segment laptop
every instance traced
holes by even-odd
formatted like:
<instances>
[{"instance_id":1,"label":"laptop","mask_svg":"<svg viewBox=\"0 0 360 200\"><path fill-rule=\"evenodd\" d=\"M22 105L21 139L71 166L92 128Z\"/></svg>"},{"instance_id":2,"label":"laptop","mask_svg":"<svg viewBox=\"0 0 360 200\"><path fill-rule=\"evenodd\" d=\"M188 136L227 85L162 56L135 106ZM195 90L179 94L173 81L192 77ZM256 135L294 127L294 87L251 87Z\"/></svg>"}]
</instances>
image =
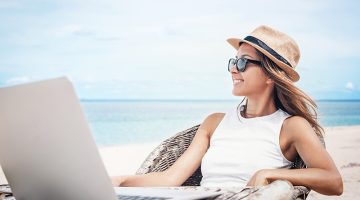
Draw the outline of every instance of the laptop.
<instances>
[{"instance_id":1,"label":"laptop","mask_svg":"<svg viewBox=\"0 0 360 200\"><path fill-rule=\"evenodd\" d=\"M72 84L66 77L57 78L8 87L0 88L0 163L14 195L17 200L104 200L127 199L204 199L221 195L214 191L189 191L158 187L113 187L99 153L85 116Z\"/></svg>"}]
</instances>

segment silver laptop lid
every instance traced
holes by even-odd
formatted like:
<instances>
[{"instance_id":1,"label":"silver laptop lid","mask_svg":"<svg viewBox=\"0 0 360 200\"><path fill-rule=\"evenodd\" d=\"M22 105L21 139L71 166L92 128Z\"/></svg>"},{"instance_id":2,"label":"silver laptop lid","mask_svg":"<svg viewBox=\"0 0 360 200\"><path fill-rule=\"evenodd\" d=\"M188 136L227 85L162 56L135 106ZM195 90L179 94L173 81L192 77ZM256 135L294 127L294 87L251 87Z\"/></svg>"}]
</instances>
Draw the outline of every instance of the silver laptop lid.
<instances>
[{"instance_id":1,"label":"silver laptop lid","mask_svg":"<svg viewBox=\"0 0 360 200\"><path fill-rule=\"evenodd\" d=\"M0 162L7 179L14 193L15 199L40 200L65 200L97 200L101 199L108 200L115 200L115 193L102 161L77 97L69 80L64 77L55 79L9 87L0 89Z\"/></svg>"}]
</instances>

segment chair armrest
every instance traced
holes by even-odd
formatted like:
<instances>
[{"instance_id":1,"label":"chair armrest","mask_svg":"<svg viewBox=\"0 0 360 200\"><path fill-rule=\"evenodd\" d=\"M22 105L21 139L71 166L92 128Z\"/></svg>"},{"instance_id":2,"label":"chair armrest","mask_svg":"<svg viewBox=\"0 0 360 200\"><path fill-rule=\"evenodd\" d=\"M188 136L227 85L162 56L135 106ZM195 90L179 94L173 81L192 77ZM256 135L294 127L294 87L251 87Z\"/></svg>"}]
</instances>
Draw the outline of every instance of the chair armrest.
<instances>
[{"instance_id":1,"label":"chair armrest","mask_svg":"<svg viewBox=\"0 0 360 200\"><path fill-rule=\"evenodd\" d=\"M292 199L295 200L305 200L310 192L310 188L309 190L307 187L303 186L294 186L293 197Z\"/></svg>"},{"instance_id":2,"label":"chair armrest","mask_svg":"<svg viewBox=\"0 0 360 200\"><path fill-rule=\"evenodd\" d=\"M164 141L152 151L141 165L139 169L136 172L136 174L146 174L144 173L163 171L167 169L183 154L190 144L200 125L199 124L180 132L169 138Z\"/></svg>"}]
</instances>

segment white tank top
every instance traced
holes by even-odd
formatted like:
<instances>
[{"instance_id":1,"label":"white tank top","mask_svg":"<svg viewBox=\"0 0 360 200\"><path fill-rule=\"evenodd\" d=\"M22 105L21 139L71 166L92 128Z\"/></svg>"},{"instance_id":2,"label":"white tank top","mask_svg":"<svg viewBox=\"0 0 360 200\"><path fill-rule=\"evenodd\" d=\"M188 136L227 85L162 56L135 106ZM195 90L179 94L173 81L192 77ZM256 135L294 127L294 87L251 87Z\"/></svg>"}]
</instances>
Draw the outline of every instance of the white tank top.
<instances>
[{"instance_id":1,"label":"white tank top","mask_svg":"<svg viewBox=\"0 0 360 200\"><path fill-rule=\"evenodd\" d=\"M215 130L211 138L209 147L202 160L201 169L203 177L200 184L201 186L210 187L245 187L247 183L255 172L261 169L290 168L292 163L285 158L280 148L279 141L280 131L284 120L290 116L290 115L280 109L270 115L252 118L245 118L238 114L238 109L236 108L225 113L225 115L223 119Z\"/></svg>"}]
</instances>

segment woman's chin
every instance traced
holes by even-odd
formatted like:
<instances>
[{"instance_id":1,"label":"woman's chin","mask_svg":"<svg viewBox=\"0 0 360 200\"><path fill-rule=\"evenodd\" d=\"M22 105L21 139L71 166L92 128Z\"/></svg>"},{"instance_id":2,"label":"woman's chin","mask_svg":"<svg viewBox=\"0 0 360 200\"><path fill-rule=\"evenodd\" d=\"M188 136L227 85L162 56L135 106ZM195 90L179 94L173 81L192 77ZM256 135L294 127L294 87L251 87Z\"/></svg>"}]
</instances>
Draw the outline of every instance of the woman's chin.
<instances>
[{"instance_id":1,"label":"woman's chin","mask_svg":"<svg viewBox=\"0 0 360 200\"><path fill-rule=\"evenodd\" d=\"M234 88L232 91L232 94L235 96L245 96L243 92L241 91L239 91Z\"/></svg>"}]
</instances>

